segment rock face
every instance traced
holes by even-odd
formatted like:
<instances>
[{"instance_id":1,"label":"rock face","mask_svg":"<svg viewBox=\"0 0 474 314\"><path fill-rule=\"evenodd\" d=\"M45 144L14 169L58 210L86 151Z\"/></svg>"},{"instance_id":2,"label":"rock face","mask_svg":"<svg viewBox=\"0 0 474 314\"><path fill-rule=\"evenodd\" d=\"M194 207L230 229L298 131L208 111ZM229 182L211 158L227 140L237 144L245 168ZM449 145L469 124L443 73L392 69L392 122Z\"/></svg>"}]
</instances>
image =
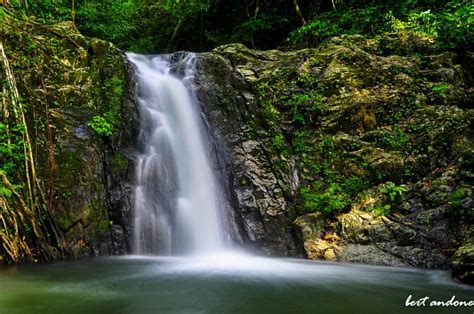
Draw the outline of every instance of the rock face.
<instances>
[{"instance_id":1,"label":"rock face","mask_svg":"<svg viewBox=\"0 0 474 314\"><path fill-rule=\"evenodd\" d=\"M474 284L474 244L473 229L471 224L471 229L465 239L462 246L457 250L453 258L452 266L452 270L453 276L464 282L471 284Z\"/></svg>"},{"instance_id":2,"label":"rock face","mask_svg":"<svg viewBox=\"0 0 474 314\"><path fill-rule=\"evenodd\" d=\"M224 184L235 213L235 239L259 248L267 254L297 256L303 253L309 257L386 265L408 265L430 268L449 268L454 255L453 275L467 282L472 279L472 244L465 232L472 223L473 151L471 71L458 63L461 57L451 52L433 54L430 44L415 36L400 33L373 40L367 40L360 36L344 36L335 38L321 47L293 52L269 51L255 51L238 44L219 47L211 52L199 55L196 87L214 138L216 157L224 174Z\"/></svg>"},{"instance_id":3,"label":"rock face","mask_svg":"<svg viewBox=\"0 0 474 314\"><path fill-rule=\"evenodd\" d=\"M287 256L300 256L302 251L295 240L291 223L294 218L284 193L295 194L295 185L291 186L293 174L291 170L278 172L272 169L273 152L269 146L265 131L260 125L256 117L258 110L252 88L224 57L214 53L206 53L199 56L196 74L196 85L198 96L203 106L203 111L213 133L214 155L219 168L216 172L222 176L221 181L230 203L228 212L232 215L233 227L233 239L263 253ZM294 162L289 162L288 167L294 167Z\"/></svg>"},{"instance_id":4,"label":"rock face","mask_svg":"<svg viewBox=\"0 0 474 314\"><path fill-rule=\"evenodd\" d=\"M47 197L46 211L52 218L56 227L56 243L52 242L50 246L56 246L56 258L66 257L71 258L111 254L122 254L128 251L129 225L131 210L130 183L133 178L132 158L135 147L137 116L130 85L134 82L127 82L128 67L122 53L108 42L84 37L69 23L47 26L5 18L2 33L2 41L26 111L26 119L30 133L40 187ZM95 116L104 118L114 133L103 137L92 129L91 122ZM29 244L32 248L33 258L43 260L41 252L36 252L33 236ZM12 173L13 180L21 180L21 168ZM9 255L0 249L1 260L9 263Z\"/></svg>"}]
</instances>

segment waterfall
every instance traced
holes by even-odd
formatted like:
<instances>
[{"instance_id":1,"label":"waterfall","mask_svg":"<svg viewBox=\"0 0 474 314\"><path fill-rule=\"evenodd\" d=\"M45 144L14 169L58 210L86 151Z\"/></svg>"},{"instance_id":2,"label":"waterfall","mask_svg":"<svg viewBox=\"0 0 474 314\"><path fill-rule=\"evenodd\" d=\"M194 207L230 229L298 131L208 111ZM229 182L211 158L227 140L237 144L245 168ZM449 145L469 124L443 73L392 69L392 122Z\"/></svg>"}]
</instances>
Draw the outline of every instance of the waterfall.
<instances>
[{"instance_id":1,"label":"waterfall","mask_svg":"<svg viewBox=\"0 0 474 314\"><path fill-rule=\"evenodd\" d=\"M192 90L192 82L194 74L195 54L180 54L179 60L172 60L171 55L151 56L128 53L127 57L135 67L136 93L140 115L139 155L136 167L136 180L134 194L134 254L184 254L214 252L222 250L225 242L220 220L220 192L217 187L207 152L207 146L203 139L204 128L200 114L199 105Z\"/></svg>"}]
</instances>

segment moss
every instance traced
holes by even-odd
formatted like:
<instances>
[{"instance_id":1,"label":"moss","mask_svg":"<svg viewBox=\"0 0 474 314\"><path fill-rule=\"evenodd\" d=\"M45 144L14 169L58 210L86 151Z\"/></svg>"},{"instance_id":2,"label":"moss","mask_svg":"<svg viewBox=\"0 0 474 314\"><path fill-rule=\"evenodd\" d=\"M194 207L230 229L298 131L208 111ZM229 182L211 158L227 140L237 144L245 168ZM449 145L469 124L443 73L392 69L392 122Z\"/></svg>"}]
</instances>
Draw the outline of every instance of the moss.
<instances>
[{"instance_id":1,"label":"moss","mask_svg":"<svg viewBox=\"0 0 474 314\"><path fill-rule=\"evenodd\" d=\"M410 151L409 144L410 137L407 133L402 130L399 125L396 125L377 130L376 132L368 133L364 137L374 142L378 146L390 150L394 150L404 152Z\"/></svg>"},{"instance_id":2,"label":"moss","mask_svg":"<svg viewBox=\"0 0 474 314\"><path fill-rule=\"evenodd\" d=\"M449 87L445 90L434 74L418 55L405 57L397 56L380 57L373 54L381 44L382 38L370 42L359 36L347 36L333 39L316 50L307 49L296 53L300 58L294 58L293 53L283 56L262 52L240 51L239 46L233 46L232 53L227 55L245 76L251 72L249 79L256 92L260 118L265 130L258 137L268 144L269 153L272 157L279 156L281 160L272 162L272 169L284 170L285 160L294 156L299 170L300 188L296 200L301 213L318 210L325 211L339 211L347 209L352 199L383 182L390 181L400 184L409 180L417 180L450 159L451 142L459 143L459 130L467 128L465 117L455 106L429 106L431 102L449 105L448 99L432 99L431 94L436 93L441 97L448 96ZM387 214L387 204L380 204L378 213ZM391 41L406 39L402 36Z\"/></svg>"},{"instance_id":3,"label":"moss","mask_svg":"<svg viewBox=\"0 0 474 314\"><path fill-rule=\"evenodd\" d=\"M121 114L121 100L124 95L125 79L125 70L121 52L108 42L86 38L79 34L71 22L41 27L34 23L14 18L7 18L2 21L2 39L7 57L10 63L26 113L26 119L32 142L33 155L36 163L37 175L41 182L45 197L41 208L48 208L52 217L62 230L66 230L80 219L84 220L84 224L67 233L63 240L66 248L72 247L72 243L93 241L102 231L96 233L87 226L93 222L101 220L108 221L105 204L93 204L92 198L104 198L105 187L98 172L102 170L101 158L104 147L102 141L91 137L91 133L87 128L87 123L95 116L105 117L115 130L119 130L122 119ZM18 166L18 183L25 187L23 170ZM35 252L39 246L34 241L28 244L41 260L41 252ZM116 163L122 168L123 163ZM6 123L14 124L13 120ZM13 131L13 125L8 126ZM45 227L41 230L49 230Z\"/></svg>"},{"instance_id":4,"label":"moss","mask_svg":"<svg viewBox=\"0 0 474 314\"><path fill-rule=\"evenodd\" d=\"M457 190L452 193L449 204L454 207L461 207L463 203L463 202L469 195L471 191L468 187L459 187Z\"/></svg>"},{"instance_id":5,"label":"moss","mask_svg":"<svg viewBox=\"0 0 474 314\"><path fill-rule=\"evenodd\" d=\"M312 192L310 188L303 188L300 190L300 194L304 202L304 208L306 212L312 212L319 211L317 212L337 213L343 211L351 202L349 195L345 193L339 185L335 183L331 183L323 192Z\"/></svg>"},{"instance_id":6,"label":"moss","mask_svg":"<svg viewBox=\"0 0 474 314\"><path fill-rule=\"evenodd\" d=\"M114 171L119 172L123 170L127 169L128 165L128 160L122 153L118 152L116 152L114 156Z\"/></svg>"}]
</instances>

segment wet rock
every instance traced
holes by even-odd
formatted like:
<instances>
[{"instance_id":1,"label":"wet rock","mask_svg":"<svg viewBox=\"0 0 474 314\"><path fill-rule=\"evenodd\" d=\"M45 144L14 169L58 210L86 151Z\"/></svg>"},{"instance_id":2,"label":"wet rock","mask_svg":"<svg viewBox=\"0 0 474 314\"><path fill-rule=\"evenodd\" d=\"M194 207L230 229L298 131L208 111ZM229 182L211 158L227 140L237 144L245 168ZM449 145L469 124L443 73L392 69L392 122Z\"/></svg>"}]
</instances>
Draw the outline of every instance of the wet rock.
<instances>
[{"instance_id":1,"label":"wet rock","mask_svg":"<svg viewBox=\"0 0 474 314\"><path fill-rule=\"evenodd\" d=\"M222 139L228 156L226 168L233 174L228 175L233 204L241 223L242 241L265 247L267 253L294 254L302 243L307 257L390 265L407 265L435 268L447 268L451 257L459 246L467 220L466 211L472 202L470 197L462 197L453 204L453 194L469 180L472 143L469 112L462 107L466 101L464 68L459 65L459 57L452 53L433 54L432 43L414 34L401 32L385 35L378 39L368 40L360 36L343 36L334 38L316 49L305 49L297 52L255 51L238 44L219 47L210 53L199 55L202 71L198 71L197 84L205 111L216 136ZM313 214L301 192L304 188L311 197L337 197L328 193L328 186L340 186L349 178L367 182L362 191L357 192L341 214ZM382 187L389 181L403 186L406 191L400 198L383 191Z\"/></svg>"},{"instance_id":2,"label":"wet rock","mask_svg":"<svg viewBox=\"0 0 474 314\"><path fill-rule=\"evenodd\" d=\"M474 284L474 241L473 232L471 229L471 235L467 237L462 246L458 249L454 255L452 262L452 273L455 278L463 282L467 283Z\"/></svg>"},{"instance_id":3,"label":"wet rock","mask_svg":"<svg viewBox=\"0 0 474 314\"><path fill-rule=\"evenodd\" d=\"M376 265L399 266L408 266L407 262L373 245L348 244L341 252L337 258L339 261L361 263L372 264Z\"/></svg>"},{"instance_id":4,"label":"wet rock","mask_svg":"<svg viewBox=\"0 0 474 314\"><path fill-rule=\"evenodd\" d=\"M329 220L320 213L311 213L297 218L294 222L297 231L297 235L304 243L304 247L307 257L311 259L323 259L330 260L335 259L340 250L339 244L340 240L338 236L332 232L332 226L328 224Z\"/></svg>"},{"instance_id":5,"label":"wet rock","mask_svg":"<svg viewBox=\"0 0 474 314\"><path fill-rule=\"evenodd\" d=\"M377 49L386 55L394 54L397 55L404 55L402 56L411 55L417 53L429 53L433 51L433 41L412 32L400 32L396 33L388 34L383 35L379 42Z\"/></svg>"},{"instance_id":6,"label":"wet rock","mask_svg":"<svg viewBox=\"0 0 474 314\"><path fill-rule=\"evenodd\" d=\"M223 187L227 195L229 212L233 219L233 240L267 254L278 255L301 255L302 248L298 247L291 225L293 217L286 198L287 194L294 194L294 187L292 165L289 160L284 167L285 171L277 172L272 168L273 154L264 137L256 134L260 133L265 134L264 130L253 122L257 111L253 91L240 73L235 71L230 62L215 54L200 54L195 81L197 93L211 131L210 141L214 142L216 163L220 165L221 181L227 183ZM236 46L239 50L242 45L229 45L221 48L225 55L233 54ZM253 56L253 51L247 51L232 61L241 62Z\"/></svg>"},{"instance_id":7,"label":"wet rock","mask_svg":"<svg viewBox=\"0 0 474 314\"><path fill-rule=\"evenodd\" d=\"M137 116L127 77L130 71L122 53L110 43L82 36L71 22L66 22L46 27L9 18L2 30L6 32L2 38L7 56L12 61L13 73L17 78L19 91L25 101L28 127L36 132L31 134L38 176L47 193L49 214L58 230L57 258L70 258L110 254L122 254L128 251L128 239L131 203L130 185L133 168L133 152L136 135ZM114 134L106 139L96 135L89 124L94 116L109 117L114 125ZM36 47L33 51L31 45Z\"/></svg>"}]
</instances>

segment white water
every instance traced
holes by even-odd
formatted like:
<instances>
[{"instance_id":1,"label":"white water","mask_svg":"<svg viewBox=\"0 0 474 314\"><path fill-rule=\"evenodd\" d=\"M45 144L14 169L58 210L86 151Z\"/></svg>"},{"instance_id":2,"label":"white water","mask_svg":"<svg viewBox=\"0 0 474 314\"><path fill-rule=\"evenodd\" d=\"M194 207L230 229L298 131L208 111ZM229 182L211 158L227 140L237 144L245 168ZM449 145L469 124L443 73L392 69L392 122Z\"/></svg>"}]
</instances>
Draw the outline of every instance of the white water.
<instances>
[{"instance_id":1,"label":"white water","mask_svg":"<svg viewBox=\"0 0 474 314\"><path fill-rule=\"evenodd\" d=\"M206 146L203 140L203 128L195 95L193 95L191 85L194 73L195 55L187 54L179 61L171 64L169 56L148 56L128 53L127 57L135 66L135 74L137 81L137 96L140 114L140 142L142 146L136 168L136 181L134 199L134 254L183 254L216 252L224 248L223 234L219 222L220 217L219 194L206 152ZM182 69L182 77L172 74Z\"/></svg>"}]
</instances>

